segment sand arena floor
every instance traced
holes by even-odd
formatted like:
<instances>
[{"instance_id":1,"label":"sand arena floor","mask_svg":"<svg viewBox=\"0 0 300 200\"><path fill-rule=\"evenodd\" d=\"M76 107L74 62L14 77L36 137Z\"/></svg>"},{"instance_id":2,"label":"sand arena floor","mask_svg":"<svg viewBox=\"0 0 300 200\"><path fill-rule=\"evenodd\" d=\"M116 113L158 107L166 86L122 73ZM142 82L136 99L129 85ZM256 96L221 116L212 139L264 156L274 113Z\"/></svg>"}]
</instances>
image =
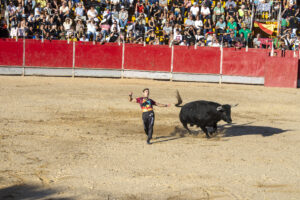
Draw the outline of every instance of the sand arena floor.
<instances>
[{"instance_id":1,"label":"sand arena floor","mask_svg":"<svg viewBox=\"0 0 300 200\"><path fill-rule=\"evenodd\" d=\"M12 77L0 76L0 199L74 199L83 200L87 199L150 200L183 200L210 199L223 200L244 199L296 200L300 199L300 89L290 89L268 88L261 86L176 82L147 80L125 79L64 78L34 77ZM220 103L240 103L232 112L233 124L228 125L223 122L219 123L219 135L207 140L202 132L195 136L188 135L180 123L178 117L180 109L175 107L167 108L155 108L156 116L153 145L147 145L142 123L139 105L128 102L128 92L133 91L135 97L142 95L141 90L146 87L150 88L152 98L161 103L176 103L175 90L179 90L184 102L202 99L216 101ZM193 128L194 133L198 130Z\"/></svg>"}]
</instances>

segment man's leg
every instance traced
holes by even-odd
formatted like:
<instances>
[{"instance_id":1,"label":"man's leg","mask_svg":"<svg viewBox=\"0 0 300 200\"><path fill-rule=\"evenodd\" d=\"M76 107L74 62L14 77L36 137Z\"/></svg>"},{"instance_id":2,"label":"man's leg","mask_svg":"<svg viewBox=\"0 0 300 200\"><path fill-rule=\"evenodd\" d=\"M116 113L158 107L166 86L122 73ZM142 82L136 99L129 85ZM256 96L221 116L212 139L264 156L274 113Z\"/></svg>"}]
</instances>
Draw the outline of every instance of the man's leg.
<instances>
[{"instance_id":1,"label":"man's leg","mask_svg":"<svg viewBox=\"0 0 300 200\"><path fill-rule=\"evenodd\" d=\"M149 117L148 120L149 120L148 123L149 121L148 126L148 136L147 143L150 144L150 140L152 139L153 131L155 116L154 118L154 114L155 113L151 112L148 117Z\"/></svg>"}]
</instances>

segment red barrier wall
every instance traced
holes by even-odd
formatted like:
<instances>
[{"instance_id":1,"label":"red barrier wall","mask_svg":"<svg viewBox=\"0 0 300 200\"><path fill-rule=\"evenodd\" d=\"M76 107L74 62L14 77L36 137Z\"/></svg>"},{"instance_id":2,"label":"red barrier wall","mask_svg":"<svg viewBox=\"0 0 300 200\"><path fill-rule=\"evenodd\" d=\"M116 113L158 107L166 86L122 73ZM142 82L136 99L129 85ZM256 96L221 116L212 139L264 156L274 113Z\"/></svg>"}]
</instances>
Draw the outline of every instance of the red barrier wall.
<instances>
[{"instance_id":1,"label":"red barrier wall","mask_svg":"<svg viewBox=\"0 0 300 200\"><path fill-rule=\"evenodd\" d=\"M107 44L103 45L95 44L95 46L92 42L88 42L80 43L79 41L76 45L75 67L80 68L93 68L114 69L121 69L122 67L122 45L120 46L117 44Z\"/></svg>"},{"instance_id":2,"label":"red barrier wall","mask_svg":"<svg viewBox=\"0 0 300 200\"><path fill-rule=\"evenodd\" d=\"M297 88L298 76L298 69L299 71L298 62L298 58L288 58L288 59L280 57L270 57L267 59L267 63L268 63L265 67L265 86L274 87L282 87Z\"/></svg>"},{"instance_id":3,"label":"red barrier wall","mask_svg":"<svg viewBox=\"0 0 300 200\"><path fill-rule=\"evenodd\" d=\"M23 63L23 40L18 40L18 42L15 41L17 40L5 39L1 39L0 42L0 66L19 66L21 67Z\"/></svg>"},{"instance_id":4,"label":"red barrier wall","mask_svg":"<svg viewBox=\"0 0 300 200\"><path fill-rule=\"evenodd\" d=\"M245 49L237 50L233 48L224 48L223 51L223 66L222 73L223 75L242 76L259 77L263 77L264 75L264 67L266 63L266 58L270 56L269 55L268 50L264 49L248 49L248 52L245 52Z\"/></svg>"},{"instance_id":5,"label":"red barrier wall","mask_svg":"<svg viewBox=\"0 0 300 200\"><path fill-rule=\"evenodd\" d=\"M168 47L170 46L159 46L149 45L145 47L142 45L125 44L125 54L124 67L125 69L136 70L157 71L163 71L170 72L171 60L171 48Z\"/></svg>"},{"instance_id":6,"label":"red barrier wall","mask_svg":"<svg viewBox=\"0 0 300 200\"><path fill-rule=\"evenodd\" d=\"M67 41L54 41L45 40L43 44L40 40L26 40L25 49L26 47L25 60L25 64L26 66L37 67L52 67L71 68L73 60L72 61L73 51L73 45L72 43L68 44Z\"/></svg>"},{"instance_id":7,"label":"red barrier wall","mask_svg":"<svg viewBox=\"0 0 300 200\"><path fill-rule=\"evenodd\" d=\"M173 72L195 73L212 74L219 74L220 70L220 48L203 47L199 47L196 49L193 47L175 46L174 49Z\"/></svg>"}]
</instances>

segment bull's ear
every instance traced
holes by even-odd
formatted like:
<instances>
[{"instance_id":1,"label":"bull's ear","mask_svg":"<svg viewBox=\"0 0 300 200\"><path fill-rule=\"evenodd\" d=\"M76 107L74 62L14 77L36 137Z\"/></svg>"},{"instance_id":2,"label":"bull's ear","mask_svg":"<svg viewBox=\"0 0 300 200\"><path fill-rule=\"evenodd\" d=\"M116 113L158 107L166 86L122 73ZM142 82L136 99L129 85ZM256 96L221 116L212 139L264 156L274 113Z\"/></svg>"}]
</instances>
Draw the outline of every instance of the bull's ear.
<instances>
[{"instance_id":1,"label":"bull's ear","mask_svg":"<svg viewBox=\"0 0 300 200\"><path fill-rule=\"evenodd\" d=\"M229 106L234 107L235 107L239 105L240 104L232 104Z\"/></svg>"},{"instance_id":2,"label":"bull's ear","mask_svg":"<svg viewBox=\"0 0 300 200\"><path fill-rule=\"evenodd\" d=\"M219 106L215 109L218 111L222 111L223 109L223 107L221 106Z\"/></svg>"}]
</instances>

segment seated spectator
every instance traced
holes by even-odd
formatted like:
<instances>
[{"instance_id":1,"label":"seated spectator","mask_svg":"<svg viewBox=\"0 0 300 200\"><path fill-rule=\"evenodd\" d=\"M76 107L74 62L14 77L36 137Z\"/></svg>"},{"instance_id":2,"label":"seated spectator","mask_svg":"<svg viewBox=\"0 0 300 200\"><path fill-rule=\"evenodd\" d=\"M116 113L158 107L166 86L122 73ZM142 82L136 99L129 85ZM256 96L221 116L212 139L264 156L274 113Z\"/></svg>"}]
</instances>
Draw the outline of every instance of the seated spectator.
<instances>
[{"instance_id":1,"label":"seated spectator","mask_svg":"<svg viewBox=\"0 0 300 200\"><path fill-rule=\"evenodd\" d=\"M192 7L190 8L190 12L191 12L193 17L196 18L196 16L198 16L200 10L198 5L197 7L197 3L195 2L194 2Z\"/></svg>"},{"instance_id":2,"label":"seated spectator","mask_svg":"<svg viewBox=\"0 0 300 200\"><path fill-rule=\"evenodd\" d=\"M117 32L120 32L120 27L117 22L116 20L112 22L114 23L111 25L110 32L113 32L114 28L115 30L116 28Z\"/></svg>"},{"instance_id":3,"label":"seated spectator","mask_svg":"<svg viewBox=\"0 0 300 200\"><path fill-rule=\"evenodd\" d=\"M222 7L220 2L218 2L216 7L214 8L213 15L213 23L216 24L219 20L219 18L223 18L224 20L224 14L225 12L223 7Z\"/></svg>"},{"instance_id":4,"label":"seated spectator","mask_svg":"<svg viewBox=\"0 0 300 200\"><path fill-rule=\"evenodd\" d=\"M208 32L212 32L212 27L211 20L209 19L207 19L204 24L204 28L203 31L204 35Z\"/></svg>"},{"instance_id":5,"label":"seated spectator","mask_svg":"<svg viewBox=\"0 0 300 200\"><path fill-rule=\"evenodd\" d=\"M115 27L109 36L109 40L107 41L112 42L117 42L118 39L119 41L119 36L120 36L117 30L117 27L116 29Z\"/></svg>"},{"instance_id":6,"label":"seated spectator","mask_svg":"<svg viewBox=\"0 0 300 200\"><path fill-rule=\"evenodd\" d=\"M196 45L199 46L205 46L205 39L204 35L201 34L201 30L197 30L195 37Z\"/></svg>"},{"instance_id":7,"label":"seated spectator","mask_svg":"<svg viewBox=\"0 0 300 200\"><path fill-rule=\"evenodd\" d=\"M147 34L147 38L149 39L148 44L153 45L154 44L156 40L156 36L153 30L150 30Z\"/></svg>"},{"instance_id":8,"label":"seated spectator","mask_svg":"<svg viewBox=\"0 0 300 200\"><path fill-rule=\"evenodd\" d=\"M217 38L220 34L224 34L226 31L226 24L223 19L224 18L219 18L219 20L216 25L215 30L215 34L216 32Z\"/></svg>"},{"instance_id":9,"label":"seated spectator","mask_svg":"<svg viewBox=\"0 0 300 200\"><path fill-rule=\"evenodd\" d=\"M236 37L235 40L235 47L238 48L245 47L246 46L246 42L245 37L243 32L239 34L239 37Z\"/></svg>"},{"instance_id":10,"label":"seated spectator","mask_svg":"<svg viewBox=\"0 0 300 200\"><path fill-rule=\"evenodd\" d=\"M183 17L184 19L185 15L186 17L185 12L190 13L190 10L192 6L191 0L184 0L184 3L181 8L181 14Z\"/></svg>"},{"instance_id":11,"label":"seated spectator","mask_svg":"<svg viewBox=\"0 0 300 200\"><path fill-rule=\"evenodd\" d=\"M97 28L95 24L94 25L94 20L88 20L87 23L87 32L88 40L90 40L90 37L93 36L93 40L97 39L96 38L96 28Z\"/></svg>"},{"instance_id":12,"label":"seated spectator","mask_svg":"<svg viewBox=\"0 0 300 200\"><path fill-rule=\"evenodd\" d=\"M127 25L128 15L128 11L124 9L126 8L123 6L121 6L121 11L119 13L119 23L122 30L124 30L126 25Z\"/></svg>"},{"instance_id":13,"label":"seated spectator","mask_svg":"<svg viewBox=\"0 0 300 200\"><path fill-rule=\"evenodd\" d=\"M101 32L103 36L104 37L105 37L109 34L110 30L110 25L109 25L107 20L105 19L104 18L101 22Z\"/></svg>"},{"instance_id":14,"label":"seated spectator","mask_svg":"<svg viewBox=\"0 0 300 200\"><path fill-rule=\"evenodd\" d=\"M75 11L76 18L74 19L78 20L81 19L79 20L84 20L85 22L86 18L84 15L85 13L85 8L82 4L81 2L77 4Z\"/></svg>"},{"instance_id":15,"label":"seated spectator","mask_svg":"<svg viewBox=\"0 0 300 200\"><path fill-rule=\"evenodd\" d=\"M196 18L195 23L195 27L196 31L204 29L203 28L203 24L202 19L201 21L199 14Z\"/></svg>"},{"instance_id":16,"label":"seated spectator","mask_svg":"<svg viewBox=\"0 0 300 200\"><path fill-rule=\"evenodd\" d=\"M239 33L240 35L243 34L245 41L249 41L248 40L251 34L251 31L244 25L242 25L242 29L239 30Z\"/></svg>"},{"instance_id":17,"label":"seated spectator","mask_svg":"<svg viewBox=\"0 0 300 200\"><path fill-rule=\"evenodd\" d=\"M84 42L88 42L89 40L90 39L86 38L87 37L83 34L79 41Z\"/></svg>"},{"instance_id":18,"label":"seated spectator","mask_svg":"<svg viewBox=\"0 0 300 200\"><path fill-rule=\"evenodd\" d=\"M176 29L176 30L173 37L173 44L175 45L179 45L182 41L182 36L179 30L180 29Z\"/></svg>"},{"instance_id":19,"label":"seated spectator","mask_svg":"<svg viewBox=\"0 0 300 200\"><path fill-rule=\"evenodd\" d=\"M205 19L209 19L212 17L210 16L211 14L209 7L206 6L206 4L203 4L201 8L201 15L203 20Z\"/></svg>"},{"instance_id":20,"label":"seated spectator","mask_svg":"<svg viewBox=\"0 0 300 200\"><path fill-rule=\"evenodd\" d=\"M192 15L189 15L188 20L187 18L184 24L185 29L186 28L193 27L195 26L195 21L194 23Z\"/></svg>"},{"instance_id":21,"label":"seated spectator","mask_svg":"<svg viewBox=\"0 0 300 200\"><path fill-rule=\"evenodd\" d=\"M223 46L232 47L235 43L235 35L233 31L232 32L226 33L223 38L223 41L226 45Z\"/></svg>"},{"instance_id":22,"label":"seated spectator","mask_svg":"<svg viewBox=\"0 0 300 200\"><path fill-rule=\"evenodd\" d=\"M260 34L256 34L258 35L253 39L253 47L256 48L260 48L261 43L260 38Z\"/></svg>"},{"instance_id":23,"label":"seated spectator","mask_svg":"<svg viewBox=\"0 0 300 200\"><path fill-rule=\"evenodd\" d=\"M64 2L60 8L59 11L60 18L61 18L64 22L65 18L69 17L69 13L70 13L69 7L68 7L66 2Z\"/></svg>"},{"instance_id":24,"label":"seated spectator","mask_svg":"<svg viewBox=\"0 0 300 200\"><path fill-rule=\"evenodd\" d=\"M234 33L236 37L237 30L237 26L236 22L235 22L233 17L231 17L228 22L227 25L227 32L234 32Z\"/></svg>"},{"instance_id":25,"label":"seated spectator","mask_svg":"<svg viewBox=\"0 0 300 200\"><path fill-rule=\"evenodd\" d=\"M169 42L170 38L172 38L172 28L169 23L168 21L165 26L163 28L163 32L164 40L165 42Z\"/></svg>"},{"instance_id":26,"label":"seated spectator","mask_svg":"<svg viewBox=\"0 0 300 200\"><path fill-rule=\"evenodd\" d=\"M226 10L229 10L231 8L229 7L236 8L236 3L232 0L228 0L225 5Z\"/></svg>"},{"instance_id":27,"label":"seated spectator","mask_svg":"<svg viewBox=\"0 0 300 200\"><path fill-rule=\"evenodd\" d=\"M237 12L235 8L231 5L230 5L228 10L227 11L226 20L229 21L231 17L232 18L236 21L237 19Z\"/></svg>"},{"instance_id":28,"label":"seated spectator","mask_svg":"<svg viewBox=\"0 0 300 200\"><path fill-rule=\"evenodd\" d=\"M98 14L97 10L92 6L91 6L87 13L88 19L89 20L91 20L98 21L98 17L97 19Z\"/></svg>"},{"instance_id":29,"label":"seated spectator","mask_svg":"<svg viewBox=\"0 0 300 200\"><path fill-rule=\"evenodd\" d=\"M72 23L72 21L68 16L63 24L65 31L69 31L71 29L73 21Z\"/></svg>"}]
</instances>

